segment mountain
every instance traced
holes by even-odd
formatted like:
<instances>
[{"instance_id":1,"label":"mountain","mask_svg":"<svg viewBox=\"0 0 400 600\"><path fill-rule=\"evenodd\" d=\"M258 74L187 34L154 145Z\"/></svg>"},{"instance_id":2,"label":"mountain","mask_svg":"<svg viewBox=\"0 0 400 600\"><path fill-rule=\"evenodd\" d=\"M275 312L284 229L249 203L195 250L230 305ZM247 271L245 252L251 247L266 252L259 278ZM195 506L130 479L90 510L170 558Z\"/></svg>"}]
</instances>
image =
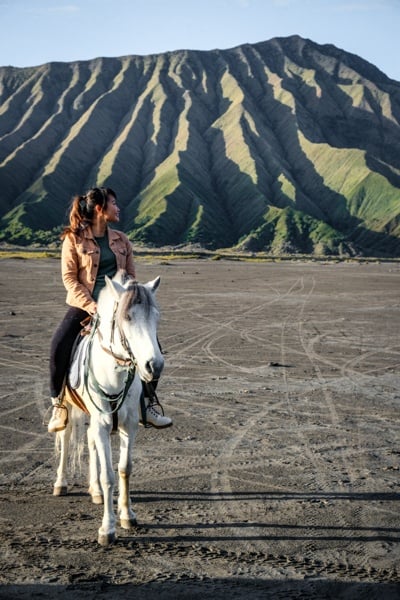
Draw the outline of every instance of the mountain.
<instances>
[{"instance_id":1,"label":"mountain","mask_svg":"<svg viewBox=\"0 0 400 600\"><path fill-rule=\"evenodd\" d=\"M194 243L206 248L238 248L253 251L400 256L400 83L392 80L362 58L334 47L293 36L224 50L200 51L183 50L155 55L97 59L67 63L52 63L30 68L0 67L0 240L22 244L55 241L66 219L72 196L98 184L116 189L124 229L133 241L158 246Z\"/></svg>"}]
</instances>

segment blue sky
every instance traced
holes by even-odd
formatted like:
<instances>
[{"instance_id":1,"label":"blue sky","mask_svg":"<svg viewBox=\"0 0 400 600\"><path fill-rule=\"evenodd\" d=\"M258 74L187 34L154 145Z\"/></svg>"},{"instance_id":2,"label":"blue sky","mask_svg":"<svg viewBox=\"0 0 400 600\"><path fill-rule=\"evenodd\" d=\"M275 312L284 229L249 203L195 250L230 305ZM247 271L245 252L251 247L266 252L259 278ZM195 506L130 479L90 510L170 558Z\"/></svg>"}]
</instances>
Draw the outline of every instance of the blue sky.
<instances>
[{"instance_id":1,"label":"blue sky","mask_svg":"<svg viewBox=\"0 0 400 600\"><path fill-rule=\"evenodd\" d=\"M230 48L242 44L269 40L274 37L297 34L321 44L331 43L345 50L356 54L374 64L390 77L400 81L400 0L133 0L0 0L0 66L34 66L52 61L65 61L84 60L100 56L145 55L180 49L194 49L205 50Z\"/></svg>"}]
</instances>

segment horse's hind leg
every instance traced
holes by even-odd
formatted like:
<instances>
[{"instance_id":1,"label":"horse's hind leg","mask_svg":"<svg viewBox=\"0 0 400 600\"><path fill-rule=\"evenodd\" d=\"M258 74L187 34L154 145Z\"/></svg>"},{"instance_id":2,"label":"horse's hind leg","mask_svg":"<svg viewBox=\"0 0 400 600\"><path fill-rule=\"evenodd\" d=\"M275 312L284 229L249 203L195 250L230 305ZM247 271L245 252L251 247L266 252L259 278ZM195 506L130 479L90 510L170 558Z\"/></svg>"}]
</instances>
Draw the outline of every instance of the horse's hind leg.
<instances>
[{"instance_id":1,"label":"horse's hind leg","mask_svg":"<svg viewBox=\"0 0 400 600\"><path fill-rule=\"evenodd\" d=\"M53 493L54 496L61 496L67 494L67 479L68 457L69 444L72 430L72 425L70 421L66 428L56 434L56 445L59 447L60 457L59 465L57 471L57 477L54 484Z\"/></svg>"}]
</instances>

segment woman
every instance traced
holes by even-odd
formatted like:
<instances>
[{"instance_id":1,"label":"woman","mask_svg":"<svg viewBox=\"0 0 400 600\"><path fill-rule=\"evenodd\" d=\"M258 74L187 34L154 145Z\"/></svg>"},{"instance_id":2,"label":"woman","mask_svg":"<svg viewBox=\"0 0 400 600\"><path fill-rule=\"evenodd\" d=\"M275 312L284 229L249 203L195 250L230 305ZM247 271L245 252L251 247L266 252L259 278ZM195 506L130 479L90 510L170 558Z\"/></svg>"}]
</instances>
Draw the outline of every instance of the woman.
<instances>
[{"instance_id":1,"label":"woman","mask_svg":"<svg viewBox=\"0 0 400 600\"><path fill-rule=\"evenodd\" d=\"M119 231L108 228L108 224L119 222L119 211L115 192L109 188L93 188L83 196L76 196L73 200L69 218L70 223L61 236L63 240L61 265L63 282L67 292L67 303L69 307L51 342L50 363L50 384L53 410L48 426L48 432L56 432L65 428L68 420L67 408L61 403L65 377L69 364L73 344L82 327L81 322L96 313L96 304L100 291L105 284L105 276L113 277L118 269L125 269L130 276L135 277L135 269L131 245L126 235ZM154 404L147 403L145 422L159 429L172 425L172 420L156 411Z\"/></svg>"}]
</instances>

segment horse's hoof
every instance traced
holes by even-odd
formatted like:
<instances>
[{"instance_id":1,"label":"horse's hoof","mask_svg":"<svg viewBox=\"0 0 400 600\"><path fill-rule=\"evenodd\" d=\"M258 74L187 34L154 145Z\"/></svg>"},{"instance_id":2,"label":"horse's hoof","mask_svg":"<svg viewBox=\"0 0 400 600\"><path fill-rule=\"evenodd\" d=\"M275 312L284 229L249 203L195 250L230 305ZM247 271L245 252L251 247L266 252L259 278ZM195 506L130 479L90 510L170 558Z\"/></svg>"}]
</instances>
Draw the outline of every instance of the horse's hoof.
<instances>
[{"instance_id":1,"label":"horse's hoof","mask_svg":"<svg viewBox=\"0 0 400 600\"><path fill-rule=\"evenodd\" d=\"M92 499L92 503L98 505L103 505L104 501L103 496L101 495L94 495L90 498Z\"/></svg>"},{"instance_id":2,"label":"horse's hoof","mask_svg":"<svg viewBox=\"0 0 400 600\"><path fill-rule=\"evenodd\" d=\"M132 518L130 519L122 519L120 520L120 524L123 529L129 530L136 527L138 524L136 518Z\"/></svg>"},{"instance_id":3,"label":"horse's hoof","mask_svg":"<svg viewBox=\"0 0 400 600\"><path fill-rule=\"evenodd\" d=\"M101 505L104 503L104 499L102 494L98 493L97 494L93 492L91 487L89 487L88 492L89 493L91 497L92 503L97 505Z\"/></svg>"},{"instance_id":4,"label":"horse's hoof","mask_svg":"<svg viewBox=\"0 0 400 600\"><path fill-rule=\"evenodd\" d=\"M63 496L67 495L67 486L54 486L53 491L53 495L56 496Z\"/></svg>"},{"instance_id":5,"label":"horse's hoof","mask_svg":"<svg viewBox=\"0 0 400 600\"><path fill-rule=\"evenodd\" d=\"M98 537L98 541L99 545L104 546L108 546L114 543L116 538L115 533L104 534L100 533L99 533Z\"/></svg>"}]
</instances>

